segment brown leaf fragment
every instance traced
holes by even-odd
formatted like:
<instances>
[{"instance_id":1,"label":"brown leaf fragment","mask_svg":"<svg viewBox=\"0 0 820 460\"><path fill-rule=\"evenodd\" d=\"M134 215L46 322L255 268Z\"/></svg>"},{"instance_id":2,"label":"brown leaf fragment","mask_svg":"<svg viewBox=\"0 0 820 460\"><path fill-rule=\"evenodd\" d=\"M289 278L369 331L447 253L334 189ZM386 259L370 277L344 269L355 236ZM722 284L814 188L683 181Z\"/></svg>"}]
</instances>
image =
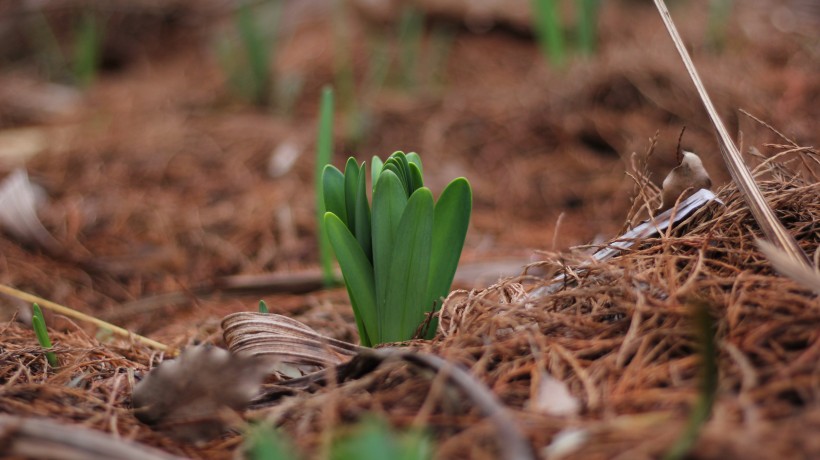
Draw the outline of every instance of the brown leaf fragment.
<instances>
[{"instance_id":1,"label":"brown leaf fragment","mask_svg":"<svg viewBox=\"0 0 820 460\"><path fill-rule=\"evenodd\" d=\"M358 350L357 346L319 334L307 325L282 315L248 312L240 312L226 316L222 322L225 341L231 351L255 356L266 357L270 366L269 373L277 375L280 379L296 377L348 361Z\"/></svg>"},{"instance_id":2,"label":"brown leaf fragment","mask_svg":"<svg viewBox=\"0 0 820 460\"><path fill-rule=\"evenodd\" d=\"M686 151L682 151L679 165L674 168L663 181L662 194L662 203L658 211L664 211L671 208L679 199L684 200L700 189L710 189L712 182L708 173L705 169L700 158L694 153Z\"/></svg>"},{"instance_id":3,"label":"brown leaf fragment","mask_svg":"<svg viewBox=\"0 0 820 460\"><path fill-rule=\"evenodd\" d=\"M258 393L265 375L264 359L240 354L233 354L223 349L206 346L195 346L187 349L176 359L163 362L135 386L132 396L132 404L135 410L135 416L141 421L175 438L191 442L200 442L216 437L227 429L238 416L235 412L243 410Z\"/></svg>"}]
</instances>

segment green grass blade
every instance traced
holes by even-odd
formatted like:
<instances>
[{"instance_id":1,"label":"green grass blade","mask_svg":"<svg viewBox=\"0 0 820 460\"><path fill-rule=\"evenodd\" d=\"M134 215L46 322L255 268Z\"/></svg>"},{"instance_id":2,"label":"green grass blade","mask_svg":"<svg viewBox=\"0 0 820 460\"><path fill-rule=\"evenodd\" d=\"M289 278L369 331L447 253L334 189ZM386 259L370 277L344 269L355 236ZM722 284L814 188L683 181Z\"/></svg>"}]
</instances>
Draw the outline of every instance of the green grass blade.
<instances>
[{"instance_id":1,"label":"green grass blade","mask_svg":"<svg viewBox=\"0 0 820 460\"><path fill-rule=\"evenodd\" d=\"M373 259L374 267L376 300L379 332L384 330L387 319L385 304L391 258L395 241L395 237L402 214L407 204L407 197L399 178L391 171L387 170L382 172L373 195L372 226Z\"/></svg>"},{"instance_id":2,"label":"green grass blade","mask_svg":"<svg viewBox=\"0 0 820 460\"><path fill-rule=\"evenodd\" d=\"M440 299L448 295L457 267L468 229L472 205L472 195L469 182L464 178L457 178L446 187L435 206L432 241L430 272L426 301L429 306L435 302L436 310L441 306ZM435 334L436 325L432 323L426 334L429 339Z\"/></svg>"},{"instance_id":3,"label":"green grass blade","mask_svg":"<svg viewBox=\"0 0 820 460\"><path fill-rule=\"evenodd\" d=\"M401 217L395 239L385 300L386 327L381 338L385 342L400 341L412 338L416 330L423 320L429 305L425 305L430 263L434 207L432 194L428 188L420 188L411 195Z\"/></svg>"},{"instance_id":4,"label":"green grass blade","mask_svg":"<svg viewBox=\"0 0 820 460\"><path fill-rule=\"evenodd\" d=\"M378 179L382 171L384 164L381 159L374 155L371 162L371 189L375 190Z\"/></svg>"},{"instance_id":5,"label":"green grass blade","mask_svg":"<svg viewBox=\"0 0 820 460\"><path fill-rule=\"evenodd\" d=\"M352 232L355 228L356 197L358 192L358 183L359 167L354 157L350 157L345 165L344 176L345 181L344 185L345 193L345 203L347 216L346 223Z\"/></svg>"},{"instance_id":6,"label":"green grass blade","mask_svg":"<svg viewBox=\"0 0 820 460\"><path fill-rule=\"evenodd\" d=\"M324 285L330 286L336 283L333 271L333 261L332 250L324 226L324 219L326 196L323 185L326 165L331 164L333 137L333 115L334 105L332 88L326 86L322 90L319 121L318 125L314 181L315 185L316 207L316 218L318 230L318 238L320 258ZM335 190L331 192L343 197L344 195ZM336 213L337 209L333 209L332 212ZM341 175L337 168L336 171Z\"/></svg>"},{"instance_id":7,"label":"green grass blade","mask_svg":"<svg viewBox=\"0 0 820 460\"><path fill-rule=\"evenodd\" d=\"M52 348L52 343L49 336L42 311L38 304L34 303L32 306L32 326L39 344L45 349L48 350ZM53 368L57 368L59 364L55 353L47 350L45 354L49 365Z\"/></svg>"},{"instance_id":8,"label":"green grass blade","mask_svg":"<svg viewBox=\"0 0 820 460\"><path fill-rule=\"evenodd\" d=\"M356 317L360 319L359 328L362 344L368 346L372 345L377 322L373 268L361 247L346 225L334 213L325 213L325 221L328 235L340 265Z\"/></svg>"},{"instance_id":9,"label":"green grass blade","mask_svg":"<svg viewBox=\"0 0 820 460\"><path fill-rule=\"evenodd\" d=\"M539 44L543 53L555 67L563 67L566 59L566 53L557 0L532 0L535 23L536 34L539 40Z\"/></svg>"},{"instance_id":10,"label":"green grass blade","mask_svg":"<svg viewBox=\"0 0 820 460\"><path fill-rule=\"evenodd\" d=\"M243 2L237 11L236 24L246 54L251 76L251 91L254 103L261 106L269 104L270 100L272 84L271 73L269 67L269 49L265 39L254 21L254 15L249 5Z\"/></svg>"},{"instance_id":11,"label":"green grass blade","mask_svg":"<svg viewBox=\"0 0 820 460\"><path fill-rule=\"evenodd\" d=\"M581 51L588 55L594 54L597 44L597 27L598 11L600 7L601 0L580 0L578 3L578 44Z\"/></svg>"},{"instance_id":12,"label":"green grass blade","mask_svg":"<svg viewBox=\"0 0 820 460\"><path fill-rule=\"evenodd\" d=\"M100 56L102 28L98 22L97 18L94 12L89 10L84 13L78 26L76 39L74 44L73 65L73 72L76 83L83 87L89 86L94 80L97 72Z\"/></svg>"},{"instance_id":13,"label":"green grass blade","mask_svg":"<svg viewBox=\"0 0 820 460\"><path fill-rule=\"evenodd\" d=\"M347 213L345 203L345 179L343 174L335 167L331 165L326 165L322 175L322 186L324 197L324 211L335 213L347 226Z\"/></svg>"},{"instance_id":14,"label":"green grass blade","mask_svg":"<svg viewBox=\"0 0 820 460\"><path fill-rule=\"evenodd\" d=\"M371 211L368 201L366 180L367 176L366 163L363 162L359 171L358 180L355 209L355 220L354 225L355 231L355 235L368 259L372 264L371 220Z\"/></svg>"}]
</instances>

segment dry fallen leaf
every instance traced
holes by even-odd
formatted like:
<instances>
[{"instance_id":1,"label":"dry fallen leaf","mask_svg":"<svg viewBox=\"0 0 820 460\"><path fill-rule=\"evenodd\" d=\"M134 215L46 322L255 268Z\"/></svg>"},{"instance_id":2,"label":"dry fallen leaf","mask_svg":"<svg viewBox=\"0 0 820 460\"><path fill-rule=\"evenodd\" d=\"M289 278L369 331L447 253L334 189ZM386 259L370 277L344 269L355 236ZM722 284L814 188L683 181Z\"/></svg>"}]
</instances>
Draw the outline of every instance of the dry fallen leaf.
<instances>
[{"instance_id":1,"label":"dry fallen leaf","mask_svg":"<svg viewBox=\"0 0 820 460\"><path fill-rule=\"evenodd\" d=\"M549 415L558 416L569 416L578 414L581 408L581 404L579 400L571 394L566 384L545 372L542 372L534 395L529 402L529 408L535 411Z\"/></svg>"},{"instance_id":2,"label":"dry fallen leaf","mask_svg":"<svg viewBox=\"0 0 820 460\"><path fill-rule=\"evenodd\" d=\"M662 204L658 211L664 211L671 208L679 199L684 200L700 189L709 189L712 183L711 179L704 167L701 160L696 154L687 151L683 151L680 163L667 176L664 180L662 186Z\"/></svg>"},{"instance_id":3,"label":"dry fallen leaf","mask_svg":"<svg viewBox=\"0 0 820 460\"><path fill-rule=\"evenodd\" d=\"M29 181L28 175L24 169L18 169L13 172L0 183L0 227L23 243L37 244L47 250L54 252L59 250L60 244L41 223L37 215L37 207L46 199L43 191Z\"/></svg>"},{"instance_id":4,"label":"dry fallen leaf","mask_svg":"<svg viewBox=\"0 0 820 460\"><path fill-rule=\"evenodd\" d=\"M333 366L346 362L357 352L358 346L323 336L304 324L282 315L248 312L240 312L226 316L222 322L225 342L232 352L256 356L266 357L270 367L269 372L281 378L294 378L326 367Z\"/></svg>"},{"instance_id":5,"label":"dry fallen leaf","mask_svg":"<svg viewBox=\"0 0 820 460\"><path fill-rule=\"evenodd\" d=\"M778 273L791 279L806 288L811 290L820 295L820 272L796 261L789 257L785 251L762 239L757 239L756 243Z\"/></svg>"},{"instance_id":6,"label":"dry fallen leaf","mask_svg":"<svg viewBox=\"0 0 820 460\"><path fill-rule=\"evenodd\" d=\"M187 348L178 358L164 362L150 372L133 390L132 401L136 417L141 421L175 438L192 442L208 440L222 433L238 418L237 411L243 410L258 393L266 373L264 360L256 357L232 353L220 348L205 346Z\"/></svg>"}]
</instances>

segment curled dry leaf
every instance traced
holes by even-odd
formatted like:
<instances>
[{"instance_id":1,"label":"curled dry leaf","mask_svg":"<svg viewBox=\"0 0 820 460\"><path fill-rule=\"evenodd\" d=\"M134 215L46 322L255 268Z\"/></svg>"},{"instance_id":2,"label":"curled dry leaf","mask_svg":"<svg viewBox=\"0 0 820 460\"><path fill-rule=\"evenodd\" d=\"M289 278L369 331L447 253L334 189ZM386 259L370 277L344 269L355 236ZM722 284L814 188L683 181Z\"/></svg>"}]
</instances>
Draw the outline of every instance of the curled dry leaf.
<instances>
[{"instance_id":1,"label":"curled dry leaf","mask_svg":"<svg viewBox=\"0 0 820 460\"><path fill-rule=\"evenodd\" d=\"M226 316L222 322L225 342L232 352L267 358L266 362L270 365L269 372L281 378L290 378L347 362L360 348L349 343L321 335L305 324L282 315L250 312L240 312Z\"/></svg>"},{"instance_id":2,"label":"curled dry leaf","mask_svg":"<svg viewBox=\"0 0 820 460\"><path fill-rule=\"evenodd\" d=\"M216 347L196 346L185 350L177 359L166 361L153 370L134 388L132 399L135 415L139 420L177 439L194 442L203 441L217 436L227 429L236 418L236 411L243 410L260 389L265 373L264 361L255 357L232 353Z\"/></svg>"},{"instance_id":3,"label":"curled dry leaf","mask_svg":"<svg viewBox=\"0 0 820 460\"><path fill-rule=\"evenodd\" d=\"M22 242L36 244L47 250L56 252L60 246L58 242L41 223L37 215L37 209L44 199L43 191L30 182L25 169L17 169L6 178L0 185L0 227Z\"/></svg>"},{"instance_id":4,"label":"curled dry leaf","mask_svg":"<svg viewBox=\"0 0 820 460\"><path fill-rule=\"evenodd\" d=\"M683 151L682 157L678 166L673 169L664 180L662 186L662 203L659 210L664 211L671 208L679 199L684 200L696 192L701 189L709 189L712 183L711 179L704 167L701 160L694 152Z\"/></svg>"},{"instance_id":5,"label":"curled dry leaf","mask_svg":"<svg viewBox=\"0 0 820 460\"><path fill-rule=\"evenodd\" d=\"M532 410L554 416L569 416L578 414L581 408L580 401L571 394L566 384L545 372L542 372L535 393L529 403Z\"/></svg>"}]
</instances>

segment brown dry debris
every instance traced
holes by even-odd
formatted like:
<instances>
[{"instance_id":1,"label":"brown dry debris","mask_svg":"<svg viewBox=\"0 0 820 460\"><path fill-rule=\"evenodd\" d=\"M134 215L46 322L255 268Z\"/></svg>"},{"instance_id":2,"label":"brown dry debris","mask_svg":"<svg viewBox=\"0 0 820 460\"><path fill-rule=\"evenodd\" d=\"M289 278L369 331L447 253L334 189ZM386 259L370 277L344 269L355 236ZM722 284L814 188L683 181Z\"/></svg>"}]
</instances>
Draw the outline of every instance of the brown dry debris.
<instances>
[{"instance_id":1,"label":"brown dry debris","mask_svg":"<svg viewBox=\"0 0 820 460\"><path fill-rule=\"evenodd\" d=\"M442 309L438 338L408 346L463 366L503 403L540 458L556 458L553 442L575 429L583 441L561 458L655 458L667 450L681 433L697 396L699 362L695 337L690 320L694 301L706 303L715 319L720 383L714 411L695 447L694 458L794 458L820 456L820 442L806 434L820 429L820 300L813 292L775 274L753 240L760 232L735 187L729 184L716 192L725 205L709 204L661 237L641 241L618 257L594 263L583 249L568 253L549 253L519 276L483 290L453 292ZM45 357L31 331L15 322L0 327L0 412L79 425L179 455L198 458L226 458L234 455L242 437L232 433L203 446L184 444L154 432L135 419L129 405L133 384L163 357L140 345L104 344L80 331L52 334L61 368L47 370ZM437 439L438 458L498 458L505 449L492 422L442 374L389 359L374 371L343 383L294 394L246 415L281 427L300 447L319 453L331 431L368 413L380 413L397 426L427 426ZM817 178L818 151L784 146L779 151L792 150L767 171L776 178L759 181L766 198L805 252L816 259L820 248L820 189ZM578 414L555 415L533 403L545 375L564 383L581 408ZM635 209L653 210L658 201L657 190L641 188ZM533 296L534 289L553 284L556 276L563 276L561 288L547 295ZM0 428L0 435L14 432Z\"/></svg>"}]
</instances>

